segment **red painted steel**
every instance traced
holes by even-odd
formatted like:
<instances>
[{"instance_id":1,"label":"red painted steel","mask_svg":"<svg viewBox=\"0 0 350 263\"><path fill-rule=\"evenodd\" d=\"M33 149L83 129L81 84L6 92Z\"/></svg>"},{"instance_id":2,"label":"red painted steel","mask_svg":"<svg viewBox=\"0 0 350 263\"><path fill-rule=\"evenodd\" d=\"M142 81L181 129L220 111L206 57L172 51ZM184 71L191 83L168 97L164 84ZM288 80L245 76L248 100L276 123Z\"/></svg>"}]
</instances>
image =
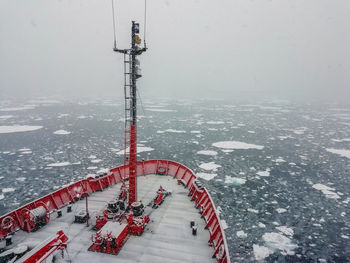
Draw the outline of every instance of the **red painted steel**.
<instances>
[{"instance_id":1,"label":"red painted steel","mask_svg":"<svg viewBox=\"0 0 350 263\"><path fill-rule=\"evenodd\" d=\"M24 263L28 263L39 262L37 263L45 262L48 257L53 254L58 250L62 250L62 258L64 255L64 250L66 250L67 246L66 242L68 241L68 237L64 234L62 230L60 230L53 236L47 239L25 255L24 256L20 261Z\"/></svg>"},{"instance_id":2,"label":"red painted steel","mask_svg":"<svg viewBox=\"0 0 350 263\"><path fill-rule=\"evenodd\" d=\"M192 170L181 164L173 161L161 160L149 160L142 162L138 162L136 167L137 175L148 174L156 174L160 172L159 169L163 168L167 170L166 174L168 174L181 181L184 186L188 188L191 198L195 203L195 207L199 208L206 223L207 228L210 234L210 239L208 243L213 246L214 250L213 256L216 257L219 263L230 263L225 234L221 225L219 216L217 215L215 207L210 195L204 187L199 189L194 186L194 181L196 177ZM102 191L103 189L128 178L129 171L129 166L120 166L110 170L108 174L99 178L90 178L78 181L70 185L23 206L17 209L0 217L0 239L4 238L9 234L21 228L23 224L23 220L20 216L20 211L25 208L30 209L37 207L37 205L43 202L45 203L50 213L64 206L81 198L81 194L85 191L89 194L98 191Z\"/></svg>"},{"instance_id":3,"label":"red painted steel","mask_svg":"<svg viewBox=\"0 0 350 263\"><path fill-rule=\"evenodd\" d=\"M136 125L131 125L130 136L130 147L129 160L130 158L129 167L129 207L133 203L137 201L137 180L136 176L137 172L137 140L136 135L137 137L136 130Z\"/></svg>"}]
</instances>

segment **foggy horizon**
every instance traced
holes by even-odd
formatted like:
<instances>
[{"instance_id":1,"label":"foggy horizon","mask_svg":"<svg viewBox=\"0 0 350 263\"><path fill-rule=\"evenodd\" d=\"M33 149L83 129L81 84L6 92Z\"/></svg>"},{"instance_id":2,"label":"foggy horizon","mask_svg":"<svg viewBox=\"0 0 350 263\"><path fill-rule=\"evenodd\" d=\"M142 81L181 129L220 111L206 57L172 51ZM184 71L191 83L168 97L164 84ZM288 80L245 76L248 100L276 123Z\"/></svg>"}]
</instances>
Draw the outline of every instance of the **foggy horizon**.
<instances>
[{"instance_id":1,"label":"foggy horizon","mask_svg":"<svg viewBox=\"0 0 350 263\"><path fill-rule=\"evenodd\" d=\"M137 83L142 99L165 98L266 99L282 99L308 101L337 101L349 103L350 30L349 1L249 1L222 1L218 2L199 1L147 1L147 41L148 51L140 57L142 77ZM45 97L123 99L123 66L122 55L112 52L113 37L111 1L67 1L47 1L26 2L2 1L0 11L0 87L1 99ZM131 20L138 21L142 30L144 1L116 1L117 43L120 48L127 48L129 41ZM140 34L143 40L143 30Z\"/></svg>"}]
</instances>

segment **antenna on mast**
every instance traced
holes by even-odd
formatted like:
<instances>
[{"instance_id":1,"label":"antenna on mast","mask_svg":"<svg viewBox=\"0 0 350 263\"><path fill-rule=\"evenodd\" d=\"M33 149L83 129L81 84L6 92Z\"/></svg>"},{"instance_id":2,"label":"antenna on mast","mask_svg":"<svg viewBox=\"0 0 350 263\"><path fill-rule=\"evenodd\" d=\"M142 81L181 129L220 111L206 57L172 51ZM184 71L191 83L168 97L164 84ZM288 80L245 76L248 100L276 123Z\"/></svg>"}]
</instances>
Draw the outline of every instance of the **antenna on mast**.
<instances>
[{"instance_id":1,"label":"antenna on mast","mask_svg":"<svg viewBox=\"0 0 350 263\"><path fill-rule=\"evenodd\" d=\"M146 26L144 26L144 47L141 48L142 41L139 35L140 33L140 25L134 21L132 21L131 34L131 47L126 49L118 49L116 41L115 21L114 12L114 0L112 0L112 6L114 37L114 46L113 51L124 54L124 88L125 110L125 120L124 143L124 166L128 169L129 177L129 207L131 207L133 203L137 202L137 124L137 91L136 80L142 76L140 70L140 63L137 57L147 50L145 38L146 34ZM144 21L146 24L146 0L145 1L145 16Z\"/></svg>"}]
</instances>

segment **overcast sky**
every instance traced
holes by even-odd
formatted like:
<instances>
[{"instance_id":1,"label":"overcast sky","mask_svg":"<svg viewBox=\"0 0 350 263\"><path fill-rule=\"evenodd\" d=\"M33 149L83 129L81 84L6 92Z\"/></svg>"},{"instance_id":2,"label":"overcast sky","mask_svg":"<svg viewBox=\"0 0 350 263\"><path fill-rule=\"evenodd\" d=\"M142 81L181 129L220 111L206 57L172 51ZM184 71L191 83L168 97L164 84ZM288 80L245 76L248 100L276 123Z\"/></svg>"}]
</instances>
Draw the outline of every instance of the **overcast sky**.
<instances>
[{"instance_id":1,"label":"overcast sky","mask_svg":"<svg viewBox=\"0 0 350 263\"><path fill-rule=\"evenodd\" d=\"M138 83L140 93L146 97L214 97L235 98L239 97L318 98L340 98L350 102L350 0L210 0L147 0L147 39L149 50L140 58L143 77ZM90 96L105 98L122 96L123 71L122 56L112 52L113 40L111 0L0 0L0 98L11 96L37 96L58 95L79 97ZM120 48L126 48L130 40L130 30L131 20L139 21L143 25L144 0L116 0L116 7L118 44Z\"/></svg>"}]
</instances>

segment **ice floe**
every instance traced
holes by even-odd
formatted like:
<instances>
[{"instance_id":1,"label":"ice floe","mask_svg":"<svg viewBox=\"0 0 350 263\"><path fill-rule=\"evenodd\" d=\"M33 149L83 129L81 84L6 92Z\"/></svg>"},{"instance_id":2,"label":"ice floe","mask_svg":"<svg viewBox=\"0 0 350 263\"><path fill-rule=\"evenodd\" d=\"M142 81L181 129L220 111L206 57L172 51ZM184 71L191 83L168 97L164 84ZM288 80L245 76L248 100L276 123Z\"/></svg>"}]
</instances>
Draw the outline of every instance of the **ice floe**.
<instances>
[{"instance_id":1,"label":"ice floe","mask_svg":"<svg viewBox=\"0 0 350 263\"><path fill-rule=\"evenodd\" d=\"M280 250L283 254L294 255L294 249L297 248L297 245L292 243L292 241L287 237L279 233L271 232L273 233L265 233L261 238L265 241L265 245L272 251Z\"/></svg>"},{"instance_id":2,"label":"ice floe","mask_svg":"<svg viewBox=\"0 0 350 263\"><path fill-rule=\"evenodd\" d=\"M282 233L288 236L293 236L294 234L294 233L293 229L289 228L285 226L277 226L276 229L280 231Z\"/></svg>"},{"instance_id":3,"label":"ice floe","mask_svg":"<svg viewBox=\"0 0 350 263\"><path fill-rule=\"evenodd\" d=\"M146 108L145 110L153 112L178 112L175 110L165 109L151 108Z\"/></svg>"},{"instance_id":4,"label":"ice floe","mask_svg":"<svg viewBox=\"0 0 350 263\"><path fill-rule=\"evenodd\" d=\"M264 148L264 146L257 145L251 144L246 143L237 141L220 141L222 142L218 142L211 144L215 147L226 149L256 149L260 150Z\"/></svg>"},{"instance_id":5,"label":"ice floe","mask_svg":"<svg viewBox=\"0 0 350 263\"><path fill-rule=\"evenodd\" d=\"M137 146L137 153L139 153L153 151L154 149L150 147L141 146ZM122 150L116 153L118 155L124 155L124 150ZM129 153L129 146L126 150L126 153Z\"/></svg>"},{"instance_id":6,"label":"ice floe","mask_svg":"<svg viewBox=\"0 0 350 263\"><path fill-rule=\"evenodd\" d=\"M12 187L8 188L3 188L2 191L4 193L14 192L15 190L15 188L10 188Z\"/></svg>"},{"instance_id":7,"label":"ice floe","mask_svg":"<svg viewBox=\"0 0 350 263\"><path fill-rule=\"evenodd\" d=\"M338 149L326 148L327 151L332 153L337 154L343 157L349 158L350 160L350 150L342 149Z\"/></svg>"},{"instance_id":8,"label":"ice floe","mask_svg":"<svg viewBox=\"0 0 350 263\"><path fill-rule=\"evenodd\" d=\"M0 200L4 199L6 197L2 194L0 194Z\"/></svg>"},{"instance_id":9,"label":"ice floe","mask_svg":"<svg viewBox=\"0 0 350 263\"><path fill-rule=\"evenodd\" d=\"M241 185L246 183L246 179L236 177L226 176L225 177L225 183L228 184L236 186Z\"/></svg>"},{"instance_id":10,"label":"ice floe","mask_svg":"<svg viewBox=\"0 0 350 263\"><path fill-rule=\"evenodd\" d=\"M217 171L217 167L218 168L222 166L214 163L215 162L210 162L208 163L203 163L200 165L199 166L200 168L204 170L208 170Z\"/></svg>"},{"instance_id":11,"label":"ice floe","mask_svg":"<svg viewBox=\"0 0 350 263\"><path fill-rule=\"evenodd\" d=\"M256 174L263 177L267 177L270 176L270 169L268 169L264 171L258 171Z\"/></svg>"},{"instance_id":12,"label":"ice floe","mask_svg":"<svg viewBox=\"0 0 350 263\"><path fill-rule=\"evenodd\" d=\"M11 126L0 126L0 134L21 132L33 131L38 130L42 128L43 128L43 126L39 126L23 125L13 125Z\"/></svg>"},{"instance_id":13,"label":"ice floe","mask_svg":"<svg viewBox=\"0 0 350 263\"><path fill-rule=\"evenodd\" d=\"M338 199L341 197L336 193L332 191L335 191L335 189L322 184L315 184L311 186L313 187L313 188L321 191L327 198L334 199Z\"/></svg>"},{"instance_id":14,"label":"ice floe","mask_svg":"<svg viewBox=\"0 0 350 263\"><path fill-rule=\"evenodd\" d=\"M242 230L236 232L237 237L242 238L246 238L247 236L247 234Z\"/></svg>"},{"instance_id":15,"label":"ice floe","mask_svg":"<svg viewBox=\"0 0 350 263\"><path fill-rule=\"evenodd\" d=\"M253 244L253 250L254 256L256 260L260 261L269 256L269 255L273 253L273 251L266 247Z\"/></svg>"},{"instance_id":16,"label":"ice floe","mask_svg":"<svg viewBox=\"0 0 350 263\"><path fill-rule=\"evenodd\" d=\"M0 120L5 120L15 117L12 115L0 115Z\"/></svg>"},{"instance_id":17,"label":"ice floe","mask_svg":"<svg viewBox=\"0 0 350 263\"><path fill-rule=\"evenodd\" d=\"M211 180L217 176L217 174L203 173L196 173L196 176L203 179L208 181Z\"/></svg>"},{"instance_id":18,"label":"ice floe","mask_svg":"<svg viewBox=\"0 0 350 263\"><path fill-rule=\"evenodd\" d=\"M282 208L277 208L276 210L279 214L284 213L287 211L286 209Z\"/></svg>"},{"instance_id":19,"label":"ice floe","mask_svg":"<svg viewBox=\"0 0 350 263\"><path fill-rule=\"evenodd\" d=\"M209 121L205 123L212 125L219 124L223 124L226 122L220 121Z\"/></svg>"},{"instance_id":20,"label":"ice floe","mask_svg":"<svg viewBox=\"0 0 350 263\"><path fill-rule=\"evenodd\" d=\"M15 179L18 181L23 182L27 179L24 177L19 177Z\"/></svg>"},{"instance_id":21,"label":"ice floe","mask_svg":"<svg viewBox=\"0 0 350 263\"><path fill-rule=\"evenodd\" d=\"M49 167L62 167L67 166L72 164L69 162L56 162L58 163L53 163L46 165Z\"/></svg>"},{"instance_id":22,"label":"ice floe","mask_svg":"<svg viewBox=\"0 0 350 263\"><path fill-rule=\"evenodd\" d=\"M11 111L21 111L35 109L35 105L27 105L23 106L15 107L1 108L0 111L6 112Z\"/></svg>"},{"instance_id":23,"label":"ice floe","mask_svg":"<svg viewBox=\"0 0 350 263\"><path fill-rule=\"evenodd\" d=\"M228 226L225 220L223 219L219 220L222 222L220 222L222 227L224 230L228 228Z\"/></svg>"},{"instance_id":24,"label":"ice floe","mask_svg":"<svg viewBox=\"0 0 350 263\"><path fill-rule=\"evenodd\" d=\"M200 150L202 151L198 151L197 154L206 155L213 156L217 155L217 152L216 151L208 150Z\"/></svg>"},{"instance_id":25,"label":"ice floe","mask_svg":"<svg viewBox=\"0 0 350 263\"><path fill-rule=\"evenodd\" d=\"M54 132L53 133L53 134L60 135L69 135L71 132L64 130L58 130Z\"/></svg>"}]
</instances>

